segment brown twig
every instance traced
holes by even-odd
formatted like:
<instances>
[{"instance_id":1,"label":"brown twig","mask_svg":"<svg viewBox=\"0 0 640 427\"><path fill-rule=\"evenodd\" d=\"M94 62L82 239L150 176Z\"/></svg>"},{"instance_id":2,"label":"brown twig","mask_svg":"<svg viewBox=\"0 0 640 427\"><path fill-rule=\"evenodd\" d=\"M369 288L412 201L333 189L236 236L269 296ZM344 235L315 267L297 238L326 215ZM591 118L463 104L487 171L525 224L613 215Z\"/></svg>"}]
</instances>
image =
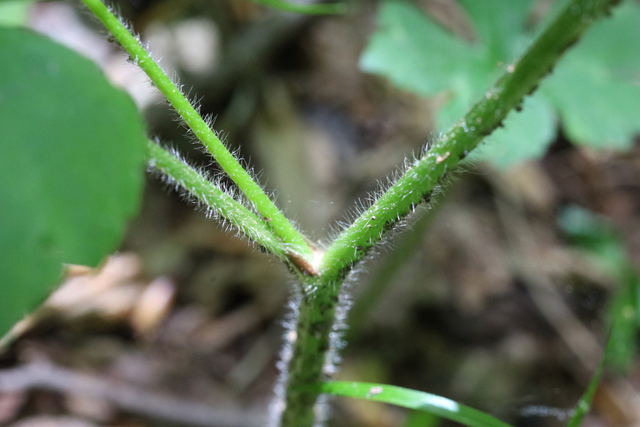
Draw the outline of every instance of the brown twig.
<instances>
[{"instance_id":1,"label":"brown twig","mask_svg":"<svg viewBox=\"0 0 640 427\"><path fill-rule=\"evenodd\" d=\"M206 404L194 402L136 388L130 385L117 383L105 378L76 372L53 364L47 361L37 361L29 364L6 370L0 371L0 393L30 390L45 390L63 393L69 393L103 399L125 411L157 419L195 426L220 427L264 427L263 412L228 409L216 409Z\"/></svg>"}]
</instances>

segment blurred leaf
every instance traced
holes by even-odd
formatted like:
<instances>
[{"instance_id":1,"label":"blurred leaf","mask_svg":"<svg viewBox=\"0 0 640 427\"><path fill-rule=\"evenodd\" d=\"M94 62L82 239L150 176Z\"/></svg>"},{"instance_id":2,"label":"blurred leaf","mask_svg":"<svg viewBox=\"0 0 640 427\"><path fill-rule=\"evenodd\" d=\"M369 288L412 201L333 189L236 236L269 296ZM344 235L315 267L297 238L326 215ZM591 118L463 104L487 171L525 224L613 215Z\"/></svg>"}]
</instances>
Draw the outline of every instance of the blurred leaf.
<instances>
[{"instance_id":1,"label":"blurred leaf","mask_svg":"<svg viewBox=\"0 0 640 427\"><path fill-rule=\"evenodd\" d=\"M95 64L74 52L57 44L42 36L23 29L0 28L0 114L0 216L3 220L0 238L0 335L43 299L59 278L63 262L96 265L106 253L115 249L123 234L126 222L137 210L140 197L145 151L145 131L135 105L125 93L112 87Z\"/></svg>"},{"instance_id":2,"label":"blurred leaf","mask_svg":"<svg viewBox=\"0 0 640 427\"><path fill-rule=\"evenodd\" d=\"M568 53L566 58L559 65L550 79L543 86L545 92L559 110L567 135L576 142L595 147L630 148L633 142L633 136L640 131L640 48L640 5L636 2L629 1L614 10L613 18L598 23L586 34L578 48Z\"/></svg>"},{"instance_id":3,"label":"blurred leaf","mask_svg":"<svg viewBox=\"0 0 640 427\"><path fill-rule=\"evenodd\" d=\"M492 134L490 146L481 150L475 159L487 159L497 166L504 168L528 159L541 157L556 134L556 114L560 117L568 135L574 142L595 147L628 148L632 143L632 136L640 130L640 87L636 79L640 73L640 5L630 1L615 10L612 18L596 23L585 39L561 62L549 80L542 85L543 90L525 103L523 113L511 113L503 128ZM425 96L432 96L445 91L450 95L436 114L436 126L445 130L462 116L490 85L508 63L521 54L526 43L533 35L525 29L532 0L488 0L481 2L470 0L458 0L471 20L479 41L475 45L463 40L433 21L414 6L401 2L387 2L379 9L378 26L361 58L361 69L389 79L400 88Z\"/></svg>"},{"instance_id":4,"label":"blurred leaf","mask_svg":"<svg viewBox=\"0 0 640 427\"><path fill-rule=\"evenodd\" d=\"M606 70L610 77L617 78L640 78L640 50L638 46L640 42L640 5L637 1L627 0L613 10L613 16L595 24L584 36L578 48L568 53L567 58L573 57L582 59L585 63L590 62L589 66L598 69Z\"/></svg>"},{"instance_id":5,"label":"blurred leaf","mask_svg":"<svg viewBox=\"0 0 640 427\"><path fill-rule=\"evenodd\" d=\"M439 396L423 392L395 386L371 383L330 381L312 387L314 391L338 396L351 397L386 403L417 410L428 412L437 416L457 422L470 427L509 427L509 425L483 412L458 403L452 400Z\"/></svg>"},{"instance_id":6,"label":"blurred leaf","mask_svg":"<svg viewBox=\"0 0 640 427\"><path fill-rule=\"evenodd\" d=\"M386 76L401 88L423 95L432 95L451 88L463 90L469 75L480 66L474 62L483 59L477 48L466 43L432 21L413 6L403 2L386 2L381 7L378 19L379 29L372 37L360 60L360 66L365 71ZM456 88L454 82L459 81L460 88Z\"/></svg>"},{"instance_id":7,"label":"blurred leaf","mask_svg":"<svg viewBox=\"0 0 640 427\"><path fill-rule=\"evenodd\" d=\"M626 264L626 252L624 246L614 228L607 220L588 210L577 206L569 206L562 210L558 218L558 223L574 244L596 255L602 266L610 274L615 276L620 267Z\"/></svg>"},{"instance_id":8,"label":"blurred leaf","mask_svg":"<svg viewBox=\"0 0 640 427\"><path fill-rule=\"evenodd\" d=\"M490 61L494 63L502 60L515 58L516 55L520 54L525 41L528 37L523 33L531 8L533 0L495 0L478 2L477 0L458 0L471 19L480 42L480 47L486 50L485 55L490 56ZM487 88L479 88L482 90Z\"/></svg>"},{"instance_id":9,"label":"blurred leaf","mask_svg":"<svg viewBox=\"0 0 640 427\"><path fill-rule=\"evenodd\" d=\"M578 207L573 206L565 209L559 217L559 224L578 246L594 254L602 269L618 282L619 289L608 306L609 320L612 326L610 342L607 352L608 363L621 372L629 370L634 362L637 351L636 339L640 320L639 312L640 284L640 276L628 259L624 242L614 228L604 219L591 212Z\"/></svg>"}]
</instances>

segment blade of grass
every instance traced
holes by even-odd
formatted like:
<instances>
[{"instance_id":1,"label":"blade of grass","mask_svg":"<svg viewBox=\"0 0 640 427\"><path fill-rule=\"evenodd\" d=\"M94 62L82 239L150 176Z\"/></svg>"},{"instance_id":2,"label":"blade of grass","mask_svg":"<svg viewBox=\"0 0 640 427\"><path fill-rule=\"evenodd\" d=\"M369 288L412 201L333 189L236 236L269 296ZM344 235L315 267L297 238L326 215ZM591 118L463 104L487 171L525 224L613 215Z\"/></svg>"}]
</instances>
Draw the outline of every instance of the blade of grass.
<instances>
[{"instance_id":1,"label":"blade of grass","mask_svg":"<svg viewBox=\"0 0 640 427\"><path fill-rule=\"evenodd\" d=\"M319 384L306 388L314 391L339 396L357 398L380 402L417 410L428 412L437 416L471 427L509 427L511 426L490 415L441 396L396 386L372 383L332 381Z\"/></svg>"},{"instance_id":2,"label":"blade of grass","mask_svg":"<svg viewBox=\"0 0 640 427\"><path fill-rule=\"evenodd\" d=\"M408 416L405 422L404 427L434 427L438 426L441 422L441 418L431 413L417 410L413 410Z\"/></svg>"},{"instance_id":3,"label":"blade of grass","mask_svg":"<svg viewBox=\"0 0 640 427\"><path fill-rule=\"evenodd\" d=\"M284 0L252 0L256 3L289 12L314 15L339 14L344 14L347 10L347 5L343 3L323 4L298 4L290 3Z\"/></svg>"},{"instance_id":4,"label":"blade of grass","mask_svg":"<svg viewBox=\"0 0 640 427\"><path fill-rule=\"evenodd\" d=\"M610 366L615 369L618 373L628 373L634 366L638 352L637 337L639 327L638 323L639 319L640 278L634 268L628 263L619 269L619 280L621 287L611 303L609 309L609 320L613 325L611 334L611 338L615 343L608 357Z\"/></svg>"},{"instance_id":5,"label":"blade of grass","mask_svg":"<svg viewBox=\"0 0 640 427\"><path fill-rule=\"evenodd\" d=\"M138 40L101 0L82 0L86 7L94 14L148 76L154 84L168 100L193 133L213 156L218 163L256 208L283 242L288 245L289 258L303 271L306 265L314 266L314 253L306 240L287 219L238 161L229 151L182 92L151 57Z\"/></svg>"},{"instance_id":6,"label":"blade of grass","mask_svg":"<svg viewBox=\"0 0 640 427\"><path fill-rule=\"evenodd\" d=\"M577 404L574 412L567 425L567 427L579 427L586 415L590 411L592 401L600 381L604 367L608 360L615 345L615 338L612 332L601 360L593 375L587 388L581 397Z\"/></svg>"}]
</instances>

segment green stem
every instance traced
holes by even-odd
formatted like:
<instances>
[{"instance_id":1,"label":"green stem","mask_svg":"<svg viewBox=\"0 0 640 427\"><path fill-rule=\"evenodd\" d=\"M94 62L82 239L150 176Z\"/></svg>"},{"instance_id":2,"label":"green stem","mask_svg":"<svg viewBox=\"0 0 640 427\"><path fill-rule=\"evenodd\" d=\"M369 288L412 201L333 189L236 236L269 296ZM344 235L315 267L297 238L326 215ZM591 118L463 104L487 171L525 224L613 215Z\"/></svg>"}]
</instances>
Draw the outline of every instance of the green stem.
<instances>
[{"instance_id":1,"label":"green stem","mask_svg":"<svg viewBox=\"0 0 640 427\"><path fill-rule=\"evenodd\" d=\"M288 251L294 259L301 259L308 264L313 264L313 253L305 238L299 233L224 145L180 90L150 56L140 43L108 8L99 0L81 0L102 23L150 78L153 83L167 99L194 134L208 150L223 169L252 203L273 229L278 237L287 245ZM305 263L295 262L303 267Z\"/></svg>"},{"instance_id":2,"label":"green stem","mask_svg":"<svg viewBox=\"0 0 640 427\"><path fill-rule=\"evenodd\" d=\"M304 390L300 385L314 384L329 377L330 372L323 372L325 367L332 368L333 361L326 359L332 344L330 338L334 325L339 293L342 285L341 281L327 281L320 277L313 277L306 281L300 301L295 335L296 339L293 345L292 353L287 373L288 377L285 399L286 406L282 416L281 425L289 427L302 427L316 425L316 414L314 408L318 395Z\"/></svg>"},{"instance_id":3,"label":"green stem","mask_svg":"<svg viewBox=\"0 0 640 427\"><path fill-rule=\"evenodd\" d=\"M537 39L519 61L507 67L507 71L496 83L471 109L468 113L443 136L392 186L328 247L320 265L321 274L337 278L341 271L350 268L366 254L369 249L380 241L389 230L424 200L452 169L488 135L500 125L509 112L520 105L524 97L534 92L542 78L549 73L564 51L575 43L592 22L607 12L609 8L620 0L572 0L566 7Z\"/></svg>"},{"instance_id":4,"label":"green stem","mask_svg":"<svg viewBox=\"0 0 640 427\"><path fill-rule=\"evenodd\" d=\"M283 0L252 0L256 3L278 9L289 12L304 14L318 15L331 14L342 14L346 12L347 8L346 4L341 3L333 4L296 4Z\"/></svg>"},{"instance_id":5,"label":"green stem","mask_svg":"<svg viewBox=\"0 0 640 427\"><path fill-rule=\"evenodd\" d=\"M563 53L578 40L591 23L609 10L619 0L572 0L538 38L518 62L507 67L507 71L487 93L471 109L462 120L455 125L431 148L368 209L330 245L320 262L320 275L309 282L300 302L295 344L289 367L289 376L286 389L286 406L283 413L281 427L311 427L315 421L314 408L319 392L302 395L301 389L324 379L323 369L330 344L330 337L342 281L357 262L403 218L424 200L429 198L433 190L458 163L488 135L500 125L510 111L520 105L524 97L534 92L542 78L550 72Z\"/></svg>"},{"instance_id":6,"label":"green stem","mask_svg":"<svg viewBox=\"0 0 640 427\"><path fill-rule=\"evenodd\" d=\"M610 335L604 353L585 391L578 401L573 415L567 424L567 427L580 427L584 418L588 413L591 407L592 402L598 387L605 365L609 365L609 360L614 351L616 345L616 341L612 333ZM617 327L614 324L614 329Z\"/></svg>"},{"instance_id":7,"label":"green stem","mask_svg":"<svg viewBox=\"0 0 640 427\"><path fill-rule=\"evenodd\" d=\"M287 261L286 249L284 245L262 219L240 203L233 197L225 192L199 172L173 154L149 140L147 146L150 166L167 177L166 181L177 185L186 190L189 196L193 197L206 206L216 215L227 221L263 249Z\"/></svg>"}]
</instances>

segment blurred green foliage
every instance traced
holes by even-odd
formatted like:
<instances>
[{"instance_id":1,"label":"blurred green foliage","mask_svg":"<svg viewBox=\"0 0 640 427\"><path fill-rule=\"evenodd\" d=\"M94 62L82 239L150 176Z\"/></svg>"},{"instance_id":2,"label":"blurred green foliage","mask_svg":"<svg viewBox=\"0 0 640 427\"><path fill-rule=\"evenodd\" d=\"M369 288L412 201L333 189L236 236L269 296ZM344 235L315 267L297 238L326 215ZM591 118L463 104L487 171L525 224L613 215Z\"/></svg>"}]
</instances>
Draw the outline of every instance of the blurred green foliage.
<instances>
[{"instance_id":1,"label":"blurred green foliage","mask_svg":"<svg viewBox=\"0 0 640 427\"><path fill-rule=\"evenodd\" d=\"M632 137L640 131L640 17L640 5L632 0L615 9L612 17L594 25L577 47L568 52L535 94L525 100L521 112L511 112L505 121L505 127L494 132L473 157L488 160L498 167L506 168L524 160L541 157L555 137L558 119L570 141L592 147L622 149L629 148L633 142ZM536 31L527 29L534 0L457 0L468 17L476 39L471 42L450 31L409 3L394 1L385 2L379 9L378 26L361 58L361 69L387 78L400 88L424 96L445 95L445 99L435 116L437 129L446 130L473 104L525 49Z\"/></svg>"},{"instance_id":2,"label":"blurred green foliage","mask_svg":"<svg viewBox=\"0 0 640 427\"><path fill-rule=\"evenodd\" d=\"M27 22L29 9L31 8L33 1L29 0L0 0L0 25L5 26L19 26L23 25Z\"/></svg>"},{"instance_id":3,"label":"blurred green foliage","mask_svg":"<svg viewBox=\"0 0 640 427\"><path fill-rule=\"evenodd\" d=\"M575 206L571 206L565 209L559 217L559 224L575 245L587 251L594 256L595 263L620 286L608 307L611 332L611 342L607 357L607 363L622 372L628 371L633 364L637 353L637 346L636 341L638 329L640 325L639 305L640 295L640 276L628 258L624 242L617 230L603 218L589 211Z\"/></svg>"}]
</instances>

